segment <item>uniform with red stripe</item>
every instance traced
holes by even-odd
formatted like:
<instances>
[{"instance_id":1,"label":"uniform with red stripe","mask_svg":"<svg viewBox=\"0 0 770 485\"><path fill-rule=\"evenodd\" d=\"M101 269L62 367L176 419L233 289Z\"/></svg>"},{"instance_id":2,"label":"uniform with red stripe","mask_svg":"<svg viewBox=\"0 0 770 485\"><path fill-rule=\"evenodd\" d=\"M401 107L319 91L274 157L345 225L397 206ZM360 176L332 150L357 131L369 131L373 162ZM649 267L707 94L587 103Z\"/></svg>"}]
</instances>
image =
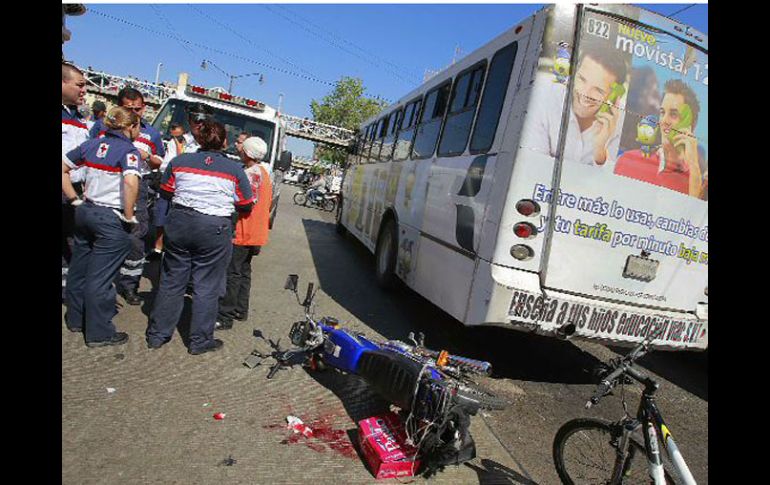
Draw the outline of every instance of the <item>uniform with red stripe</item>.
<instances>
[{"instance_id":1,"label":"uniform with red stripe","mask_svg":"<svg viewBox=\"0 0 770 485\"><path fill-rule=\"evenodd\" d=\"M243 208L253 205L255 198L248 179L241 164L217 152L205 152L185 153L170 161L161 180L161 190L173 195L172 203L182 205L208 215L228 217L233 213L236 207Z\"/></svg>"},{"instance_id":2,"label":"uniform with red stripe","mask_svg":"<svg viewBox=\"0 0 770 485\"><path fill-rule=\"evenodd\" d=\"M160 132L152 126L142 121L140 123L140 136L132 143L139 149L161 158L165 158L165 149ZM96 121L90 131L91 138L96 138L103 137L108 130L101 119ZM140 160L139 172L143 176L151 172L151 168L147 165L146 161Z\"/></svg>"},{"instance_id":3,"label":"uniform with red stripe","mask_svg":"<svg viewBox=\"0 0 770 485\"><path fill-rule=\"evenodd\" d=\"M122 193L123 176L130 173L139 176L139 170L140 154L130 140L120 130L109 130L103 138L89 140L71 150L63 156L63 162L73 169L81 166L85 174L85 198L97 205L122 210L123 206Z\"/></svg>"},{"instance_id":4,"label":"uniform with red stripe","mask_svg":"<svg viewBox=\"0 0 770 485\"><path fill-rule=\"evenodd\" d=\"M62 105L62 155L91 138L85 117L81 114L76 106L68 106ZM76 170L70 173L71 179L73 183L78 183L84 181L84 175L82 171Z\"/></svg>"}]
</instances>

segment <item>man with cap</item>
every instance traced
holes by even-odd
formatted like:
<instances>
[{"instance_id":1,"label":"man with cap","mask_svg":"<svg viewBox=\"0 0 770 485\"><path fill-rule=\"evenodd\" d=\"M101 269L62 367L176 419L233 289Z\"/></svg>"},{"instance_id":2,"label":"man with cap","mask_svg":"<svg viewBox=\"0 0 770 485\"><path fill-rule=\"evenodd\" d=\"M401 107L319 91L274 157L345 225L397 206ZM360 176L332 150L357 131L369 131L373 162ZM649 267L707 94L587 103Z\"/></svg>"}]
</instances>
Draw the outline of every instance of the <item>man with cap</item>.
<instances>
[{"instance_id":1,"label":"man with cap","mask_svg":"<svg viewBox=\"0 0 770 485\"><path fill-rule=\"evenodd\" d=\"M235 228L232 255L228 270L225 296L219 299L219 310L216 327L223 330L232 328L234 320L247 320L251 282L251 260L267 242L268 238L270 209L272 198L272 184L268 170L261 163L267 152L267 144L262 138L255 136L245 139L241 145L239 153L245 166L245 171L255 197L255 205L250 213L239 213Z\"/></svg>"},{"instance_id":2,"label":"man with cap","mask_svg":"<svg viewBox=\"0 0 770 485\"><path fill-rule=\"evenodd\" d=\"M86 81L84 76L78 68L68 63L62 63L62 156L89 139L89 133L85 117L78 109L84 102L86 91ZM71 241L74 229L74 209L62 191L62 301L64 301L67 275L72 254L71 247ZM71 174L71 183L76 184L82 181L83 170L73 170Z\"/></svg>"},{"instance_id":3,"label":"man with cap","mask_svg":"<svg viewBox=\"0 0 770 485\"><path fill-rule=\"evenodd\" d=\"M137 293L145 262L146 243L145 239L149 231L150 217L150 209L154 202L155 194L151 187L151 171L160 167L166 154L160 133L153 127L142 120L140 124L140 136L134 140L134 145L139 151L141 158L139 169L142 179L140 184L139 197L137 201L136 216L139 223L133 226L131 235L132 247L121 268L116 285L118 293L131 305L138 305L142 304L142 299ZM146 111L146 107L142 93L136 89L127 86L118 92L118 106L125 107L142 117ZM91 129L91 136L95 138L104 136L106 128L102 120L98 120Z\"/></svg>"}]
</instances>

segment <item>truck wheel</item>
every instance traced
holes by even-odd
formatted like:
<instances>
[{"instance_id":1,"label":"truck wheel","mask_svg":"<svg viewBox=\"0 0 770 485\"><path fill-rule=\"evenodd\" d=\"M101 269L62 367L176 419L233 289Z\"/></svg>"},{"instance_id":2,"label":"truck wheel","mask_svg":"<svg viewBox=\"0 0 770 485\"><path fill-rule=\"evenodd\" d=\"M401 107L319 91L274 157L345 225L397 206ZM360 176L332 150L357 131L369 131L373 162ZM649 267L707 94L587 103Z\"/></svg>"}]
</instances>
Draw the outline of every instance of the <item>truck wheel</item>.
<instances>
[{"instance_id":1,"label":"truck wheel","mask_svg":"<svg viewBox=\"0 0 770 485\"><path fill-rule=\"evenodd\" d=\"M395 222L392 219L387 221L381 230L378 239L375 254L375 267L376 279L379 286L386 290L391 290L395 288L398 279L395 273L397 259L398 237L397 230Z\"/></svg>"}]
</instances>

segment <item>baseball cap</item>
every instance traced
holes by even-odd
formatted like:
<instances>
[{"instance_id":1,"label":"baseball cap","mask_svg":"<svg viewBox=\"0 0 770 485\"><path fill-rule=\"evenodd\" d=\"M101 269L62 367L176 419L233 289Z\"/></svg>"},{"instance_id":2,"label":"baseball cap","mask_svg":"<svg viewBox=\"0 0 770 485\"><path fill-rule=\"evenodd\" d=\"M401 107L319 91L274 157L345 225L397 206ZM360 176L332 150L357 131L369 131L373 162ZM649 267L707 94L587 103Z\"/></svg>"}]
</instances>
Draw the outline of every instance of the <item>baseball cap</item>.
<instances>
[{"instance_id":1,"label":"baseball cap","mask_svg":"<svg viewBox=\"0 0 770 485\"><path fill-rule=\"evenodd\" d=\"M243 143L243 150L246 155L250 158L254 160L261 161L265 156L267 152L267 145L265 141L259 137L254 136L246 139Z\"/></svg>"}]
</instances>

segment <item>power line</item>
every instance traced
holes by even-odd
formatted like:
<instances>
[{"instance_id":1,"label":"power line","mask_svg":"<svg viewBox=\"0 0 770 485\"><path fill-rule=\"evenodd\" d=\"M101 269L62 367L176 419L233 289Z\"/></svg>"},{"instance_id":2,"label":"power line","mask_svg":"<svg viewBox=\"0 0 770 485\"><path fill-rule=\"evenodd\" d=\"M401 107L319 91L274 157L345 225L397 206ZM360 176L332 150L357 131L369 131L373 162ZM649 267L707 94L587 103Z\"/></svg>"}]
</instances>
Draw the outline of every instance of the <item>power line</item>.
<instances>
[{"instance_id":1,"label":"power line","mask_svg":"<svg viewBox=\"0 0 770 485\"><path fill-rule=\"evenodd\" d=\"M263 51L267 54L282 61L291 66L298 69L304 73L312 76L313 74L295 63L272 52L264 46L255 44L252 40L236 31L229 26L220 22L198 8L194 5L189 4L187 6L208 20L214 23L223 29L226 30L240 39Z\"/></svg>"},{"instance_id":2,"label":"power line","mask_svg":"<svg viewBox=\"0 0 770 485\"><path fill-rule=\"evenodd\" d=\"M668 15L667 17L672 18L676 15L677 15L687 10L692 7L696 6L698 4L691 4L673 13Z\"/></svg>"},{"instance_id":3,"label":"power line","mask_svg":"<svg viewBox=\"0 0 770 485\"><path fill-rule=\"evenodd\" d=\"M127 20L107 14L96 9L90 8L89 11L95 14L114 21L164 37L189 45L193 46L257 65L282 73L329 86L336 86L336 84L328 81L323 80L311 75L304 75L296 72L281 68L262 62L251 59L235 54L217 49L210 46L191 41L177 36L151 29L142 25L136 24Z\"/></svg>"},{"instance_id":4,"label":"power line","mask_svg":"<svg viewBox=\"0 0 770 485\"><path fill-rule=\"evenodd\" d=\"M170 30L176 34L178 34L178 32L171 23L160 10L157 5L150 4L149 6L154 10L156 14L162 21ZM184 42L179 44L192 55L195 55L194 51L188 46Z\"/></svg>"},{"instance_id":5,"label":"power line","mask_svg":"<svg viewBox=\"0 0 770 485\"><path fill-rule=\"evenodd\" d=\"M274 5L277 7L287 12L310 25L336 39L360 51L368 57L366 59L375 58L381 62L390 66L398 70L410 78L417 79L413 74L403 67L393 63L382 57L376 56L366 49L350 41L330 30L318 25L296 12L282 5Z\"/></svg>"},{"instance_id":6,"label":"power line","mask_svg":"<svg viewBox=\"0 0 770 485\"><path fill-rule=\"evenodd\" d=\"M379 68L383 67L379 64L373 62L371 54L364 56L347 48L319 33L309 28L301 23L266 4L261 4L261 6L265 8L312 35L345 52L374 66ZM394 71L386 67L385 70L403 82L411 86L414 85L414 81L410 81Z\"/></svg>"},{"instance_id":7,"label":"power line","mask_svg":"<svg viewBox=\"0 0 770 485\"><path fill-rule=\"evenodd\" d=\"M100 11L93 8L89 8L89 12L116 22L126 25L189 45L193 46L223 55L246 62L264 67L271 70L328 86L336 87L337 83L323 80L311 75L304 75L296 72L281 68L259 61L253 60L237 54L220 50L213 47L195 42L173 35L155 30ZM370 95L371 98L380 99L389 102L393 101L378 95Z\"/></svg>"}]
</instances>

